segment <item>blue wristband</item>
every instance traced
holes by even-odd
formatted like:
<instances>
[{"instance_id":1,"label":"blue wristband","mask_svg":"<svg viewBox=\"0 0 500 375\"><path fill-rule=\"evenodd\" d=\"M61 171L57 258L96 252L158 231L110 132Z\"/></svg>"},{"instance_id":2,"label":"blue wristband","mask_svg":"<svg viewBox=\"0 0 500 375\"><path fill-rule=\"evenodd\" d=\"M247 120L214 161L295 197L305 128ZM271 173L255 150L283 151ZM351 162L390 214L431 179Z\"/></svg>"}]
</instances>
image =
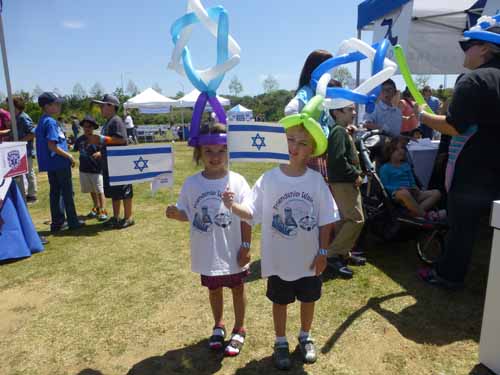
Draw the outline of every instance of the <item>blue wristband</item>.
<instances>
[{"instance_id":1,"label":"blue wristband","mask_svg":"<svg viewBox=\"0 0 500 375\"><path fill-rule=\"evenodd\" d=\"M327 249L321 248L318 251L318 255L323 256L327 256L328 254L328 253Z\"/></svg>"},{"instance_id":2,"label":"blue wristband","mask_svg":"<svg viewBox=\"0 0 500 375\"><path fill-rule=\"evenodd\" d=\"M248 249L250 249L251 245L249 242L242 242L240 246L240 247Z\"/></svg>"}]
</instances>

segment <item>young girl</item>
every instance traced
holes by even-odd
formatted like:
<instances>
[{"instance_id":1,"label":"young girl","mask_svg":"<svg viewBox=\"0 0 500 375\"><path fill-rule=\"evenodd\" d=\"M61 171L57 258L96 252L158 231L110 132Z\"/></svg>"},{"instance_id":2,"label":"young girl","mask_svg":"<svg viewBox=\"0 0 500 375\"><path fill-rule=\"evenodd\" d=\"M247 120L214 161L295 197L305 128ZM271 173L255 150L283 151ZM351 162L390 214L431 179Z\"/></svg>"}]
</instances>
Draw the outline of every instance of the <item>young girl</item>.
<instances>
[{"instance_id":1,"label":"young girl","mask_svg":"<svg viewBox=\"0 0 500 375\"><path fill-rule=\"evenodd\" d=\"M441 210L437 212L431 210L439 201L441 197L439 190L421 190L417 187L410 164L405 161L405 151L404 146L406 139L395 137L385 146L385 153L386 163L382 165L379 172L382 183L391 196L409 210L410 215L417 217L423 217L429 220L443 220L446 216L446 210Z\"/></svg>"},{"instance_id":2,"label":"young girl","mask_svg":"<svg viewBox=\"0 0 500 375\"><path fill-rule=\"evenodd\" d=\"M212 335L209 339L209 348L216 350L223 347L226 333L223 318L223 287L231 288L232 293L235 318L235 322L230 341L225 350L225 355L234 356L240 354L245 338L244 322L246 302L243 280L248 273L249 254L251 237L251 226L243 222L223 205L222 198L223 193L227 188L236 193L235 200L240 203L250 192L249 186L242 176L234 172L228 172L227 161L226 133L224 125L216 124L210 129L207 125L201 129L198 143L195 147L193 158L197 164L201 161L204 167L203 171L187 178L183 185L176 205L168 205L165 216L172 219L190 222L191 261L192 271L201 274L201 284L209 289L209 298L215 324Z\"/></svg>"}]
</instances>

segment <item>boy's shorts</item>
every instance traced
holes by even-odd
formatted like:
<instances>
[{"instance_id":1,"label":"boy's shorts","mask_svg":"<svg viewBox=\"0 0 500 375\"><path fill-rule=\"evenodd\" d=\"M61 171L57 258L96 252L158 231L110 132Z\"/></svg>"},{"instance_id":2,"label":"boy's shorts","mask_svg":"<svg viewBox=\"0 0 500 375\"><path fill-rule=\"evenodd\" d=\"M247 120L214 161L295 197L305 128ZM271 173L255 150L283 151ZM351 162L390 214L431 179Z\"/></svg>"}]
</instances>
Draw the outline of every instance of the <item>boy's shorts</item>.
<instances>
[{"instance_id":1,"label":"boy's shorts","mask_svg":"<svg viewBox=\"0 0 500 375\"><path fill-rule=\"evenodd\" d=\"M321 296L322 282L321 278L317 276L304 277L293 281L286 281L275 275L268 277L266 296L274 303L284 305L292 303L297 299L301 302L314 302L320 299Z\"/></svg>"},{"instance_id":2,"label":"boy's shorts","mask_svg":"<svg viewBox=\"0 0 500 375\"><path fill-rule=\"evenodd\" d=\"M110 198L114 200L119 200L128 199L133 197L133 189L132 184L111 186L109 183L109 175L106 169L103 169L104 194L106 198Z\"/></svg>"},{"instance_id":3,"label":"boy's shorts","mask_svg":"<svg viewBox=\"0 0 500 375\"><path fill-rule=\"evenodd\" d=\"M103 176L98 173L89 173L80 171L80 185L82 193L103 193Z\"/></svg>"},{"instance_id":4,"label":"boy's shorts","mask_svg":"<svg viewBox=\"0 0 500 375\"><path fill-rule=\"evenodd\" d=\"M201 284L206 287L210 290L214 290L223 287L234 288L239 286L244 283L244 278L249 275L249 271L246 270L236 274L223 275L217 276L211 276L201 275Z\"/></svg>"}]
</instances>

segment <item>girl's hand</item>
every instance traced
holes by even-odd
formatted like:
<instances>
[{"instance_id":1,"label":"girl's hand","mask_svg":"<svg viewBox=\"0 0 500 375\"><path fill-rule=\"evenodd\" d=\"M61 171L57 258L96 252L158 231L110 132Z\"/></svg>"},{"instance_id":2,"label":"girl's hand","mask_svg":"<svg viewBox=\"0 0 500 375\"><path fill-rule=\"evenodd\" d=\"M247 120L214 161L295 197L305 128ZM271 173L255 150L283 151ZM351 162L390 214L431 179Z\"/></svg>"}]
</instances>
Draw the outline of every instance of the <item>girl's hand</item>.
<instances>
[{"instance_id":1,"label":"girl's hand","mask_svg":"<svg viewBox=\"0 0 500 375\"><path fill-rule=\"evenodd\" d=\"M180 218L180 210L174 205L168 205L166 209L166 217L171 219L175 219L179 220Z\"/></svg>"},{"instance_id":2,"label":"girl's hand","mask_svg":"<svg viewBox=\"0 0 500 375\"><path fill-rule=\"evenodd\" d=\"M312 270L316 269L315 270L316 277L323 273L327 266L327 256L325 255L321 255L317 254L310 268Z\"/></svg>"},{"instance_id":3,"label":"girl's hand","mask_svg":"<svg viewBox=\"0 0 500 375\"><path fill-rule=\"evenodd\" d=\"M224 192L222 195L222 199L225 206L229 209L233 208L232 207L235 195L235 194L227 189Z\"/></svg>"},{"instance_id":4,"label":"girl's hand","mask_svg":"<svg viewBox=\"0 0 500 375\"><path fill-rule=\"evenodd\" d=\"M238 255L238 265L241 267L243 267L249 263L251 259L250 249L249 248L241 247L240 248Z\"/></svg>"}]
</instances>

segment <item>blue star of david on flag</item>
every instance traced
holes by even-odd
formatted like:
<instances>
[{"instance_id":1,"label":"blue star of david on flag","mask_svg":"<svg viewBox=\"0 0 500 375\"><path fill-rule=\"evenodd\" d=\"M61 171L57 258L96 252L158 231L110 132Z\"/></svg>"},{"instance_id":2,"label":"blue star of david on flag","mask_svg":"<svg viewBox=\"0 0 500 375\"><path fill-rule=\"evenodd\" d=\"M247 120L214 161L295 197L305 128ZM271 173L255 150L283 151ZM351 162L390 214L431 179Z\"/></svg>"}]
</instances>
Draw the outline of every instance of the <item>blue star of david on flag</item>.
<instances>
[{"instance_id":1,"label":"blue star of david on flag","mask_svg":"<svg viewBox=\"0 0 500 375\"><path fill-rule=\"evenodd\" d=\"M265 137L262 137L258 132L255 137L251 137L252 141L252 147L255 147L259 150L259 152L262 147L266 147L265 141Z\"/></svg>"},{"instance_id":2,"label":"blue star of david on flag","mask_svg":"<svg viewBox=\"0 0 500 375\"><path fill-rule=\"evenodd\" d=\"M148 160L143 159L141 155L138 160L134 160L133 163L135 164L134 169L138 169L141 172L143 172L143 170L148 168Z\"/></svg>"}]
</instances>

